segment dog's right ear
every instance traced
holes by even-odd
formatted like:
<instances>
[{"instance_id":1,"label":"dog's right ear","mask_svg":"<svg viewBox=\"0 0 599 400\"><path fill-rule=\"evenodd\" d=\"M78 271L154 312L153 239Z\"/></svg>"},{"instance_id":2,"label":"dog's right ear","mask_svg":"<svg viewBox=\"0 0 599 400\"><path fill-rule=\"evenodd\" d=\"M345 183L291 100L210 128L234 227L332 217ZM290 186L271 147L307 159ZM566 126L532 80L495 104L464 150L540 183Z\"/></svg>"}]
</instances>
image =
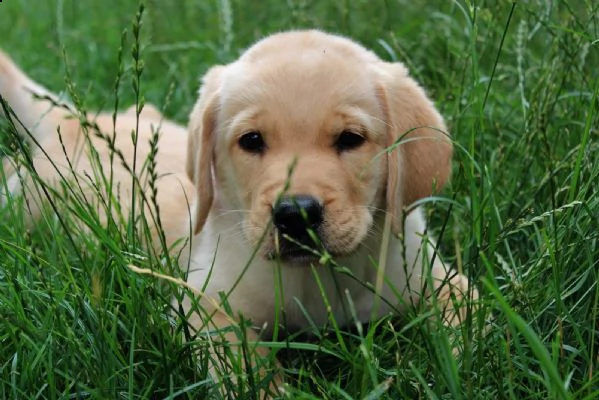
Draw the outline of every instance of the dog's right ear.
<instances>
[{"instance_id":1,"label":"dog's right ear","mask_svg":"<svg viewBox=\"0 0 599 400\"><path fill-rule=\"evenodd\" d=\"M212 170L214 153L214 132L216 128L216 114L218 109L220 85L220 77L224 68L223 66L215 66L204 75L199 92L199 98L191 113L189 123L188 142L186 168L189 177L196 187L198 194L195 207L193 224L194 234L198 233L204 225L213 202L214 192L213 174Z\"/></svg>"},{"instance_id":2,"label":"dog's right ear","mask_svg":"<svg viewBox=\"0 0 599 400\"><path fill-rule=\"evenodd\" d=\"M379 80L378 95L387 120L388 132L388 145L391 150L388 154L387 209L392 217L392 230L397 236L402 232L403 208L422 198L430 196L443 187L448 180L451 170L452 144L444 120L424 91L408 73L407 69L400 63L379 62L375 68Z\"/></svg>"}]
</instances>

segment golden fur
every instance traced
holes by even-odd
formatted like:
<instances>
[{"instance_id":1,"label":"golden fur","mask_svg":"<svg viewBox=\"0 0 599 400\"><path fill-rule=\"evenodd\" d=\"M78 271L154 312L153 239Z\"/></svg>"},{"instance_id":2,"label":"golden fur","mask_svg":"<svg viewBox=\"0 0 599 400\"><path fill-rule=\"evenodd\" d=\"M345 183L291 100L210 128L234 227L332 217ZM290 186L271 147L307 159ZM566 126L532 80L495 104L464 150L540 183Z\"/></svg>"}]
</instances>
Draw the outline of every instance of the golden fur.
<instances>
[{"instance_id":1,"label":"golden fur","mask_svg":"<svg viewBox=\"0 0 599 400\"><path fill-rule=\"evenodd\" d=\"M420 207L403 216L406 206L441 189L449 177L452 146L442 117L402 64L385 62L353 41L318 31L294 31L270 36L256 43L236 61L226 66L215 66L203 78L198 101L190 116L189 135L179 126L164 119L151 107L141 115L138 156L147 157L151 126L163 125L158 156L160 208L169 243L185 235L189 225L187 199L194 203L190 257L188 283L206 292L205 307L214 307L206 300L227 292L230 306L267 332L272 330L277 314L283 312L290 330L307 327L306 311L312 321L322 325L333 316L339 325L349 325L353 318L345 313L350 297L359 320L368 321L429 296L436 289L447 323L458 324L464 311L453 306L451 298L461 299L469 289L467 278L450 270L435 253L434 241L425 237L426 225ZM0 60L0 91L48 153L60 166L66 164L56 133L58 124L67 140L67 155L78 153L76 171L89 171L88 151L81 152L80 128L77 122L46 102L32 100L30 91L48 94L2 56ZM321 205L323 218L314 245L320 256L303 253L300 257L278 258L281 234L270 222L280 196L309 196ZM121 113L117 120L117 147L129 160L133 155L129 132L135 127L135 112ZM261 136L265 148L253 153L241 147L240 139L249 132ZM35 162L47 182L56 182L57 175L37 148ZM364 142L347 150L336 145L345 131ZM111 116L100 114L95 120L103 131L112 132ZM354 275L339 274L325 262L329 255ZM109 151L101 140L92 139L93 146L99 149L103 165L107 162ZM115 166L121 187L131 187L129 174ZM219 313L212 322L220 327L232 321ZM435 287L426 289L427 276L431 276ZM12 191L20 190L13 179ZM5 169L11 170L10 163L5 161ZM326 307L321 288L330 307ZM195 325L202 326L196 315Z\"/></svg>"},{"instance_id":2,"label":"golden fur","mask_svg":"<svg viewBox=\"0 0 599 400\"><path fill-rule=\"evenodd\" d=\"M138 128L137 161L137 172L139 172L150 151L149 141L155 129L160 129L161 135L157 157L158 194L157 200L168 245L189 233L187 198L193 203L195 191L185 172L184 148L187 142L187 132L185 128L165 119L155 107L148 105L143 109L138 121L134 106L119 114L114 125L111 113L88 113L87 120L98 128L91 127L87 129L89 142L84 138L84 133L73 107L30 79L4 54L0 51L0 94L9 104L17 118L12 118L17 130L30 144L34 169L41 179L60 191L60 181L64 178L72 184L76 179L88 200L93 203L100 194L105 200L108 194L103 192L99 194L97 188L104 186L97 173L98 167L90 153L90 148L96 152L102 169L108 177L111 170L114 178L113 195L120 200L125 219L132 202L132 175L121 164L121 160L116 155L111 166L110 151L107 141L94 134L98 130L114 139L114 145L124 156L130 169L133 165L134 146L130 135ZM25 190L28 196L28 209L32 221L38 220L42 202L30 176L24 168L17 174L15 160L3 159L3 165L9 188L13 195ZM145 210L149 219L155 208L150 202L145 202ZM147 173L139 178L143 189L148 193ZM159 245L155 227L151 226L154 231L155 245ZM140 203L141 197L137 196L136 203ZM55 106L63 103L65 108ZM0 115L5 115L1 107Z\"/></svg>"}]
</instances>

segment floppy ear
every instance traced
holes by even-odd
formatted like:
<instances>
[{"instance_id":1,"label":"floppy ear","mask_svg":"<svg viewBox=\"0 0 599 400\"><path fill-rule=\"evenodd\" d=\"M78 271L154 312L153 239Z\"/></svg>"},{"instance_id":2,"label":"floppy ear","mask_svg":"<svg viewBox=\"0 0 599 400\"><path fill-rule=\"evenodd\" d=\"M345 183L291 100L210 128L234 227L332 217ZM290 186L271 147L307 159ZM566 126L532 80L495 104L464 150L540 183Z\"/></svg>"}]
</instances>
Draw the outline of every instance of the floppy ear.
<instances>
[{"instance_id":1,"label":"floppy ear","mask_svg":"<svg viewBox=\"0 0 599 400\"><path fill-rule=\"evenodd\" d=\"M408 71L402 64L381 62L377 67L379 78L378 94L387 118L388 134L388 173L386 198L388 211L392 216L392 229L395 234L401 233L402 211L404 205L408 205L441 189L450 177L451 165L452 145L443 119L420 86L408 75Z\"/></svg>"},{"instance_id":2,"label":"floppy ear","mask_svg":"<svg viewBox=\"0 0 599 400\"><path fill-rule=\"evenodd\" d=\"M214 134L219 95L220 76L224 67L216 66L209 70L203 78L198 100L190 114L186 168L188 175L196 187L198 194L195 207L194 235L198 233L204 225L213 202L214 190L212 171L214 148Z\"/></svg>"}]
</instances>

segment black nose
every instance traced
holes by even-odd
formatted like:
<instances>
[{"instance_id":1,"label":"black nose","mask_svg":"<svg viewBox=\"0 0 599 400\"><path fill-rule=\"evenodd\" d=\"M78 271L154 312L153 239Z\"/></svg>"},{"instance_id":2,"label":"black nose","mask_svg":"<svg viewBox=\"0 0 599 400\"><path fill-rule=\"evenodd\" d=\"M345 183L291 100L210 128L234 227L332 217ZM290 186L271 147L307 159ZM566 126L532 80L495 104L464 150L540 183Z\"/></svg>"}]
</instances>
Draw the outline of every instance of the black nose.
<instances>
[{"instance_id":1,"label":"black nose","mask_svg":"<svg viewBox=\"0 0 599 400\"><path fill-rule=\"evenodd\" d=\"M313 244L313 241L309 239L307 228L316 231L323 221L323 207L314 197L306 195L296 195L281 198L277 204L273 207L272 215L274 224L281 234L285 234L298 241L307 244Z\"/></svg>"}]
</instances>

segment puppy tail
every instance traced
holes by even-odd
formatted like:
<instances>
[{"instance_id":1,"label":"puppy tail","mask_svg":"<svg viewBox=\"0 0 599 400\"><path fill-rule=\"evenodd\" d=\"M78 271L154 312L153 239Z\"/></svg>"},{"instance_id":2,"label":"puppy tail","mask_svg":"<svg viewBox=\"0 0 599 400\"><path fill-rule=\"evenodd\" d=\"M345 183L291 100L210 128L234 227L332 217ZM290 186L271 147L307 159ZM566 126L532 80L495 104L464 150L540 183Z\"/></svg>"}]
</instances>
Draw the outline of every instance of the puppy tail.
<instances>
[{"instance_id":1,"label":"puppy tail","mask_svg":"<svg viewBox=\"0 0 599 400\"><path fill-rule=\"evenodd\" d=\"M0 51L0 95L4 100L0 106L0 116L5 117L8 109L5 105L9 105L17 119L10 115L19 134L28 141L41 141L46 137L53 135L61 121L72 113L57 104L65 104L59 100L57 96L28 77L4 52Z\"/></svg>"}]
</instances>

